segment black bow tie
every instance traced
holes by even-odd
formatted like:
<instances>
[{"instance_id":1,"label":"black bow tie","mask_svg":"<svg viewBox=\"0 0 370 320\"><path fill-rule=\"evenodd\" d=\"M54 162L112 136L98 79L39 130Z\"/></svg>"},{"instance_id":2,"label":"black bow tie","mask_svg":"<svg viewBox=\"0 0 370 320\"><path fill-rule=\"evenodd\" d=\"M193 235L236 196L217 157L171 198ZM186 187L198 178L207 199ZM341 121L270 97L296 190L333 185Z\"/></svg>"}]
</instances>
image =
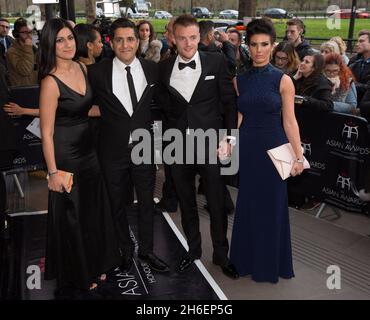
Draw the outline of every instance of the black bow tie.
<instances>
[{"instance_id":1,"label":"black bow tie","mask_svg":"<svg viewBox=\"0 0 370 320\"><path fill-rule=\"evenodd\" d=\"M179 68L179 70L181 70L185 68L185 67L189 67L193 69L197 68L196 67L196 62L193 60L188 63L185 63L179 62L178 66Z\"/></svg>"}]
</instances>

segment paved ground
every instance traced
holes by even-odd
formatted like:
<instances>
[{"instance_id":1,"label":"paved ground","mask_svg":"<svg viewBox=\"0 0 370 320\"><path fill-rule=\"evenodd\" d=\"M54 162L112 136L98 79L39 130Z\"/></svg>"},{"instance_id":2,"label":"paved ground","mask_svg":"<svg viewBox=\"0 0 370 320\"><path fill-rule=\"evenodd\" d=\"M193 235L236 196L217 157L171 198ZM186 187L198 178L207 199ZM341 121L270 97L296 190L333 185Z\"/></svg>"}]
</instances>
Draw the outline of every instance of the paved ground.
<instances>
[{"instance_id":1,"label":"paved ground","mask_svg":"<svg viewBox=\"0 0 370 320\"><path fill-rule=\"evenodd\" d=\"M344 299L370 299L370 220L367 216L340 211L342 216L338 218L330 207L325 208L322 218L318 219L313 216L315 212L301 211L290 209L290 215L295 278L288 280L281 279L278 284L256 283L248 277L237 280L228 279L222 273L220 268L211 263L212 249L209 232L209 216L203 208L205 201L204 196L199 196L198 200L203 246L203 253L202 262L229 299L329 299L333 300ZM25 199L19 199L13 179L8 179L8 188L15 191L16 196L10 199L9 206L11 211L38 211L47 209L47 189L43 174L39 173L34 173L30 175L19 174L19 179L25 193ZM336 265L340 267L341 273L341 290L329 290L326 284L329 276L326 272L329 265ZM155 196L160 198L163 173L159 170ZM179 210L170 215L177 227L182 232ZM233 220L233 214L229 218L229 239L230 239ZM230 188L233 199L235 200L237 193L236 189Z\"/></svg>"}]
</instances>

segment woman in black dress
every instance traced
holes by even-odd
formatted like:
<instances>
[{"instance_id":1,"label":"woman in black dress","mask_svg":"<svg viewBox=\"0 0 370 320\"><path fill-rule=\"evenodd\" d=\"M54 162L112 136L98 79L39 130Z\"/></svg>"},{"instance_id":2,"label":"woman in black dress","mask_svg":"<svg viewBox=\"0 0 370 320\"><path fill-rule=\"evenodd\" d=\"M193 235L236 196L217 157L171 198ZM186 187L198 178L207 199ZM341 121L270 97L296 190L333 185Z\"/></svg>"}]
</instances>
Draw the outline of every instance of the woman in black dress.
<instances>
[{"instance_id":1,"label":"woman in black dress","mask_svg":"<svg viewBox=\"0 0 370 320\"><path fill-rule=\"evenodd\" d=\"M102 273L120 264L120 256L107 199L97 159L88 129L88 112L91 107L93 95L87 79L85 66L72 60L76 51L75 34L68 22L62 19L52 19L47 21L42 31L41 41L40 70L41 85L40 98L40 114L43 149L48 171L49 202L48 207L48 220L45 279L57 279L58 288L69 286L84 290L97 288L96 278L103 280ZM59 175L60 170L73 173L73 185L70 193L66 184Z\"/></svg>"}]
</instances>

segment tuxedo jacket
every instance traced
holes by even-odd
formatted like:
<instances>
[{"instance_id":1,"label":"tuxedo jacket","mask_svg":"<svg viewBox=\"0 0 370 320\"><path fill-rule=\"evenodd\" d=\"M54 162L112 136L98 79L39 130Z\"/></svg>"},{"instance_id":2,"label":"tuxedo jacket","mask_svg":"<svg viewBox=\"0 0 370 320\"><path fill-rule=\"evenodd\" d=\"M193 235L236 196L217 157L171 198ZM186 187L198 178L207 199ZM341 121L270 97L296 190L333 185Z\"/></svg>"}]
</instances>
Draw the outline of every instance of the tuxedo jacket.
<instances>
[{"instance_id":1,"label":"tuxedo jacket","mask_svg":"<svg viewBox=\"0 0 370 320\"><path fill-rule=\"evenodd\" d=\"M88 66L88 71L89 81L92 87L95 99L94 102L99 106L101 114L101 125L99 137L98 150L99 154L106 160L120 161L128 156L131 151L128 147L129 139L130 135L135 129L142 128L151 132L151 112L150 107L158 81L158 67L156 63L139 58L141 64L147 81L147 85L131 117L118 98L113 94L112 83L113 59L105 59L98 63Z\"/></svg>"},{"instance_id":2,"label":"tuxedo jacket","mask_svg":"<svg viewBox=\"0 0 370 320\"><path fill-rule=\"evenodd\" d=\"M222 128L231 129L236 129L237 123L236 94L232 82L231 74L229 73L226 60L222 54L213 52L205 52L199 51L202 71L190 101L186 101L184 97L174 88L170 84L170 78L177 56L170 57L170 58L159 63L159 71L161 76L159 80L159 88L157 92L157 103L162 107L168 122L165 127L172 128L176 128L184 132L188 129L201 129L206 130L212 128L217 130Z\"/></svg>"}]
</instances>

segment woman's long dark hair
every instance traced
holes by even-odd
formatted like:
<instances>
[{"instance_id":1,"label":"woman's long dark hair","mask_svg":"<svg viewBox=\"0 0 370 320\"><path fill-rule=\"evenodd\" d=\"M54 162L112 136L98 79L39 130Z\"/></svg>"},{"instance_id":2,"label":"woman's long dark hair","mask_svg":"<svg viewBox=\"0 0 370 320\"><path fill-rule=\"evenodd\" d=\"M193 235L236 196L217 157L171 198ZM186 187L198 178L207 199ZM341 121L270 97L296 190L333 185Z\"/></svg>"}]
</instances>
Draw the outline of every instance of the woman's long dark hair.
<instances>
[{"instance_id":1,"label":"woman's long dark hair","mask_svg":"<svg viewBox=\"0 0 370 320\"><path fill-rule=\"evenodd\" d=\"M68 28L76 39L75 33L69 22L64 19L60 18L56 18L46 21L41 33L40 43L39 66L39 78L40 80L47 76L56 66L56 43L57 33L64 28Z\"/></svg>"},{"instance_id":2,"label":"woman's long dark hair","mask_svg":"<svg viewBox=\"0 0 370 320\"><path fill-rule=\"evenodd\" d=\"M152 23L147 20L142 20L137 24L137 28L138 32L139 30L141 26L141 25L148 24L150 31L149 43L156 39L156 34L154 30L154 28L152 24Z\"/></svg>"}]
</instances>

